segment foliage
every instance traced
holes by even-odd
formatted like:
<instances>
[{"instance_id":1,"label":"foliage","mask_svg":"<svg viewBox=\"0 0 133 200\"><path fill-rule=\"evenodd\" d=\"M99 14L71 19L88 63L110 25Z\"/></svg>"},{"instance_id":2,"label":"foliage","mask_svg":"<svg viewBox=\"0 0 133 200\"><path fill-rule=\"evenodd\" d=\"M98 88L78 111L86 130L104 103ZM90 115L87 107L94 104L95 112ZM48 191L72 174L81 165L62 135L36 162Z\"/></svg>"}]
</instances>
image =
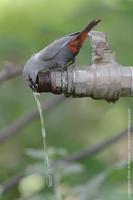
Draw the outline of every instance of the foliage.
<instances>
[{"instance_id":1,"label":"foliage","mask_svg":"<svg viewBox=\"0 0 133 200\"><path fill-rule=\"evenodd\" d=\"M127 171L128 165L127 161L123 162L120 162L110 167L106 168L101 172L97 174L94 174L92 178L87 178L87 179L86 183L84 183L80 184L81 180L76 181L76 177L75 179L73 183L72 184L70 176L71 177L80 176L84 174L86 175L86 171L82 164L76 163L66 163L60 162L58 163L57 164L55 160L52 165L52 172L54 175L54 191L52 196L51 197L52 190L51 193L45 188L47 188L47 184L45 184L41 179L38 183L39 187L41 182L42 184L43 182L43 188L38 187L38 190L40 194L35 195L36 191L36 187L32 185L37 184L38 175L39 176L45 173L44 172L48 171L43 167L42 162L37 162L36 160L36 162L26 169L26 173L27 181L29 180L29 176L32 176L29 174L34 174L33 178L30 185L32 190L30 190L30 186L28 191L31 191L31 193L28 193L29 198L28 199L40 198L40 200L44 198L48 199L52 199L51 198L60 200L61 199L66 199L70 197L72 195L73 199L82 200L94 200L98 198L105 199L108 197L109 200L114 199L114 197L118 200L125 199L128 197L127 190L127 182L124 180L127 180ZM40 154L39 151L34 150L30 150L31 152L31 157L38 160L38 155L40 158ZM19 190L24 192L21 194L25 196L26 190L27 189L21 190L21 186ZM55 154L58 153L58 149L56 150L55 148ZM27 186L26 182L25 181L24 187L26 188ZM133 167L133 163L131 163L131 168ZM60 193L60 197L59 199L58 193ZM20 182L20 186L22 185L21 183L23 180Z\"/></svg>"}]
</instances>

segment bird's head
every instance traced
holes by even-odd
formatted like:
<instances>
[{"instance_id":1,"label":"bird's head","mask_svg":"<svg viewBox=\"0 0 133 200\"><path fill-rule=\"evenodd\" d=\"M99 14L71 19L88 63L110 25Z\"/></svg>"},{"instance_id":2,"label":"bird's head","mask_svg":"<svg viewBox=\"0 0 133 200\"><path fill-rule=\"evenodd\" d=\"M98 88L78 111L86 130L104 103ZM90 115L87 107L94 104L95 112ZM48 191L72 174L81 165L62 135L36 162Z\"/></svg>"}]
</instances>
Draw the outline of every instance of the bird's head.
<instances>
[{"instance_id":1,"label":"bird's head","mask_svg":"<svg viewBox=\"0 0 133 200\"><path fill-rule=\"evenodd\" d=\"M28 82L29 86L33 91L37 91L38 87L37 81L37 77L39 70L38 63L37 63L35 58L34 55L33 55L27 62L24 67L23 71L23 75L27 82Z\"/></svg>"}]
</instances>

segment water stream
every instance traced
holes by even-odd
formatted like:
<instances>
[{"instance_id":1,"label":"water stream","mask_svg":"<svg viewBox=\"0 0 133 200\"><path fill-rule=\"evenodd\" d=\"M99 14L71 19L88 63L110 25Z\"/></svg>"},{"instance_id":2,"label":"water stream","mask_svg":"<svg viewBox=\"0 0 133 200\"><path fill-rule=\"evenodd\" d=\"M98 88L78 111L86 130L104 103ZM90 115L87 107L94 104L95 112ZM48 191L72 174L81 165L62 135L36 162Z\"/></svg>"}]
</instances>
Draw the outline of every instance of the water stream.
<instances>
[{"instance_id":1,"label":"water stream","mask_svg":"<svg viewBox=\"0 0 133 200\"><path fill-rule=\"evenodd\" d=\"M39 112L41 124L41 129L43 144L43 155L44 167L44 171L46 168L46 173L44 173L44 174L46 178L47 185L50 187L53 186L53 177L50 171L50 164L47 150L46 139L46 132L44 124L43 112L40 100L40 94L38 93L33 92L33 95L37 105Z\"/></svg>"}]
</instances>

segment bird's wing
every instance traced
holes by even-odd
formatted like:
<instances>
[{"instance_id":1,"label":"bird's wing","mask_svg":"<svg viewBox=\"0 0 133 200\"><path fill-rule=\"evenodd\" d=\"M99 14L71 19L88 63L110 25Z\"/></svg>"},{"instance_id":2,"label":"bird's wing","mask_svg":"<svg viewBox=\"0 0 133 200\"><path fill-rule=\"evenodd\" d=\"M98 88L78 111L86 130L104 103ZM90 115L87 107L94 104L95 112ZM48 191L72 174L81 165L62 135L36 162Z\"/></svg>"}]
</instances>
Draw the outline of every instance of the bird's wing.
<instances>
[{"instance_id":1,"label":"bird's wing","mask_svg":"<svg viewBox=\"0 0 133 200\"><path fill-rule=\"evenodd\" d=\"M70 40L76 36L79 32L75 32L77 33L73 33L61 38L56 40L45 48L40 51L37 53L38 55L41 59L42 60L49 60L55 57L58 53Z\"/></svg>"}]
</instances>

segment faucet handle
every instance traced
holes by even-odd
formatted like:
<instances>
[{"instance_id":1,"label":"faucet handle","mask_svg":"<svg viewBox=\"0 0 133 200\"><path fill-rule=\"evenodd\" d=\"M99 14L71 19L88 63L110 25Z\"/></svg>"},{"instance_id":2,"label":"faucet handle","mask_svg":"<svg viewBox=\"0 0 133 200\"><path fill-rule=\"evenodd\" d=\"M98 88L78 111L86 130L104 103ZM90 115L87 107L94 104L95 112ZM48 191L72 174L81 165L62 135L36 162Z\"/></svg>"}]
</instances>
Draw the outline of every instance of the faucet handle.
<instances>
[{"instance_id":1,"label":"faucet handle","mask_svg":"<svg viewBox=\"0 0 133 200\"><path fill-rule=\"evenodd\" d=\"M100 62L106 58L107 61L106 54L110 54L111 55L112 53L111 48L110 48L108 43L106 37L105 33L97 31L92 31L89 33L90 41L91 39L92 53L92 62L95 63Z\"/></svg>"}]
</instances>

